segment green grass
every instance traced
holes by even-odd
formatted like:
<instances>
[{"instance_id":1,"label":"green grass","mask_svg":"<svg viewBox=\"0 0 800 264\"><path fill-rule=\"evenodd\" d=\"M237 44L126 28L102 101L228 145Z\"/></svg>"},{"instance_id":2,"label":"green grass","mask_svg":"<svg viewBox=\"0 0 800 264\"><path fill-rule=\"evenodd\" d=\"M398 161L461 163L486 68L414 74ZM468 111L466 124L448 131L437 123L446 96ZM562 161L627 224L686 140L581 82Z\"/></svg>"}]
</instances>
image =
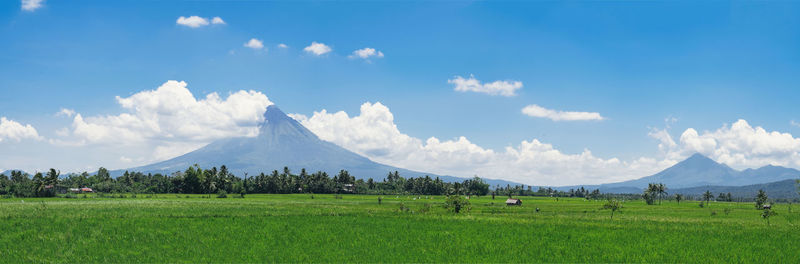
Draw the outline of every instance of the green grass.
<instances>
[{"instance_id":1,"label":"green grass","mask_svg":"<svg viewBox=\"0 0 800 264\"><path fill-rule=\"evenodd\" d=\"M641 201L625 202L622 210L609 219L610 211L601 209L603 201L522 197L523 207L508 207L503 204L505 198L473 197L471 212L457 215L447 212L442 206L445 197L415 200L415 196L385 196L380 206L376 196L343 195L341 200L331 195L271 195L249 195L245 198L202 198L208 196L163 194L148 198L141 194L136 198L82 198L0 199L0 262L366 262L656 262L729 263L733 262L800 263L800 214L788 212L788 205L775 205L778 216L772 216L770 226L749 203L712 203L710 207L700 208L695 201L648 206ZM411 210L400 211L400 202Z\"/></svg>"}]
</instances>

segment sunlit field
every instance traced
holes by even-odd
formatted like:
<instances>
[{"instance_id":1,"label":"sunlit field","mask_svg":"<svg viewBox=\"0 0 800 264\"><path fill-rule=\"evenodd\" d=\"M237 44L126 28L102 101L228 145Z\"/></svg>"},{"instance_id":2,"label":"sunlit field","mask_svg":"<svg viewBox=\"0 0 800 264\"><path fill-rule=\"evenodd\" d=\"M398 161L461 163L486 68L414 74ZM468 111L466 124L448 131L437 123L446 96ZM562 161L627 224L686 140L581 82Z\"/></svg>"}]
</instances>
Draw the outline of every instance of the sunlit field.
<instances>
[{"instance_id":1,"label":"sunlit field","mask_svg":"<svg viewBox=\"0 0 800 264\"><path fill-rule=\"evenodd\" d=\"M627 201L611 220L611 211L601 209L604 202L579 199L522 197L523 206L511 207L504 205L505 197L471 197L471 211L454 214L443 207L445 197L385 195L379 205L378 196L354 195L267 195L248 195L244 198L169 194L128 196L124 198L96 198L90 195L85 198L48 198L0 199L0 262L378 262L649 262L800 263L800 216L786 204L773 205L777 214L766 221L751 203L714 202L702 209L697 201L665 202L661 205L645 205L643 201Z\"/></svg>"}]
</instances>

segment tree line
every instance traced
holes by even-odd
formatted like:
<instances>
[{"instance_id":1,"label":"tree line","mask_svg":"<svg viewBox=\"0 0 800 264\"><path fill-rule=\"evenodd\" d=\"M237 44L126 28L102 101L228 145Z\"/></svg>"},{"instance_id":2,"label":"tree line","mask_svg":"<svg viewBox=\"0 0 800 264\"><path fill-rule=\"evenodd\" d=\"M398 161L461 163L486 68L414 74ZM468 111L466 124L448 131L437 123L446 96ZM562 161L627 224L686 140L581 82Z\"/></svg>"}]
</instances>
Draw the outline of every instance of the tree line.
<instances>
[{"instance_id":1,"label":"tree line","mask_svg":"<svg viewBox=\"0 0 800 264\"><path fill-rule=\"evenodd\" d=\"M204 169L195 164L185 170L167 175L159 173L124 172L121 176L113 178L107 169L101 167L94 175L86 172L78 174L73 173L64 176L54 168L44 174L40 172L32 175L19 171L12 171L10 176L0 173L0 195L20 197L51 197L59 193L64 193L71 189L89 187L95 192L108 193L173 193L198 194L238 193L242 194L257 193L283 194L294 193L310 193L329 194L333 193L446 195L456 194L469 195L488 195L490 186L477 176L460 182L446 182L438 178L425 177L409 178L401 177L398 171L390 172L383 180L366 179L357 179L346 170L342 170L332 177L328 173L321 171L309 173L303 168L299 174L292 173L286 166L282 171L275 170L268 174L263 173L253 176L238 177L228 171L227 167Z\"/></svg>"}]
</instances>

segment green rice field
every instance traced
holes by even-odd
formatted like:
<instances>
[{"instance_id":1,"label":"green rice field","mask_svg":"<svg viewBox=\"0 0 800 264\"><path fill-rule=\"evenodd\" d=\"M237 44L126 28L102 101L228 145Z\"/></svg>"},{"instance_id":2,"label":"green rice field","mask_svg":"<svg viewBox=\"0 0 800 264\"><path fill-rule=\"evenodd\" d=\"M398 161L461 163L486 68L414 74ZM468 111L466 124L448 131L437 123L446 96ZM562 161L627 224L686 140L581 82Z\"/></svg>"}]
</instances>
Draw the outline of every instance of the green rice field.
<instances>
[{"instance_id":1,"label":"green rice field","mask_svg":"<svg viewBox=\"0 0 800 264\"><path fill-rule=\"evenodd\" d=\"M139 195L135 198L99 198L95 197L0 199L0 263L39 262L77 263L83 262L395 262L583 262L800 263L800 215L787 204L775 204L772 210L778 213L766 221L751 203L714 202L702 209L696 201L666 201L661 205L645 205L643 201L625 201L621 210L610 220L610 211L601 209L604 202L562 198L522 197L523 206L508 207L504 203L506 197L471 197L471 211L454 214L443 207L445 197L386 195L378 204L378 196L358 195L274 195L248 195L244 198L220 198L204 195Z\"/></svg>"}]
</instances>

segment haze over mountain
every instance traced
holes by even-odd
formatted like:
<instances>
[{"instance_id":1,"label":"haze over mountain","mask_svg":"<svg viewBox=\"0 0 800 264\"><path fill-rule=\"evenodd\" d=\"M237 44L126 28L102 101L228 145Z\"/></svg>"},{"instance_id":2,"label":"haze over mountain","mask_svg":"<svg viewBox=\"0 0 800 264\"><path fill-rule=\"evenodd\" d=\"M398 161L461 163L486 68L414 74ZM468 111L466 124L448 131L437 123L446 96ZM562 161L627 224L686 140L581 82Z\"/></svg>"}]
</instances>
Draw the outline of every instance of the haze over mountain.
<instances>
[{"instance_id":1,"label":"haze over mountain","mask_svg":"<svg viewBox=\"0 0 800 264\"><path fill-rule=\"evenodd\" d=\"M699 197L708 190L716 196L721 193L731 193L732 197L752 198L756 196L759 190L764 190L770 198L784 198L793 199L800 198L798 191L798 185L794 179L780 181L742 186L701 186L685 188L673 189L668 190L668 194L676 194L691 195Z\"/></svg>"},{"instance_id":2,"label":"haze over mountain","mask_svg":"<svg viewBox=\"0 0 800 264\"><path fill-rule=\"evenodd\" d=\"M243 137L218 140L196 150L172 159L126 170L148 173L162 173L166 174L185 170L196 163L203 168L218 167L225 164L229 171L240 177L245 174L254 175L264 172L269 173L273 170L282 170L285 166L290 168L293 173L299 173L303 167L310 173L323 170L332 176L344 169L357 178L362 179L372 178L378 180L383 179L389 172L398 171L402 177L438 177L445 181L461 181L465 179L449 176L443 176L404 169L377 163L332 143L319 139L315 134L287 115L273 104L266 109L263 122L259 127L259 134L255 137ZM507 181L483 179L493 186L497 184L517 184ZM112 171L112 175L120 175L124 170Z\"/></svg>"},{"instance_id":3,"label":"haze over mountain","mask_svg":"<svg viewBox=\"0 0 800 264\"><path fill-rule=\"evenodd\" d=\"M598 188L603 192L618 193L638 193L650 183L662 183L671 189L688 188L702 186L738 186L753 185L777 182L792 179L800 179L800 171L794 169L777 166L769 165L756 169L736 170L724 164L719 163L703 155L698 153L656 174L638 179L614 183L586 186L591 189ZM559 190L573 188L577 186L558 187Z\"/></svg>"}]
</instances>

